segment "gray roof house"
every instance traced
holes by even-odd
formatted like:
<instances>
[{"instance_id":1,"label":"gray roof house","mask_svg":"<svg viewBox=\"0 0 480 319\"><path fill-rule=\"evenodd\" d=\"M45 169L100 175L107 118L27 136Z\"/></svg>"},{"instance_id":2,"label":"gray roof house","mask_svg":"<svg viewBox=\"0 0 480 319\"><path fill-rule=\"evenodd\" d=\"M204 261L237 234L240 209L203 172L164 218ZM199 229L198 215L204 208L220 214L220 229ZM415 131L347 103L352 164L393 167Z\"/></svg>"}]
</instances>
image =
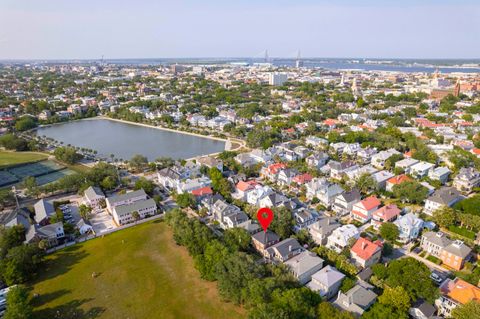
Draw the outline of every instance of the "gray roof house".
<instances>
[{"instance_id":1,"label":"gray roof house","mask_svg":"<svg viewBox=\"0 0 480 319\"><path fill-rule=\"evenodd\" d=\"M452 187L443 187L439 189L425 201L425 205L424 212L429 215L433 215L433 212L445 206L451 207L456 203L463 199L463 198L458 190Z\"/></svg>"},{"instance_id":2,"label":"gray roof house","mask_svg":"<svg viewBox=\"0 0 480 319\"><path fill-rule=\"evenodd\" d=\"M361 196L359 192L356 188L351 189L353 190L347 191L335 197L335 200L332 206L332 210L338 214L341 215L346 215L350 213L352 209L353 205L361 200Z\"/></svg>"},{"instance_id":3,"label":"gray roof house","mask_svg":"<svg viewBox=\"0 0 480 319\"><path fill-rule=\"evenodd\" d=\"M341 225L335 218L331 217L326 217L324 216L308 227L309 228L309 232L315 242L319 245L324 245L327 243L327 239L334 230L341 226Z\"/></svg>"},{"instance_id":4,"label":"gray roof house","mask_svg":"<svg viewBox=\"0 0 480 319\"><path fill-rule=\"evenodd\" d=\"M45 200L46 199L41 199L36 203L34 204L35 216L35 221L37 224L41 224L43 225L47 223L49 219L55 212L54 206L50 203Z\"/></svg>"},{"instance_id":5,"label":"gray roof house","mask_svg":"<svg viewBox=\"0 0 480 319\"><path fill-rule=\"evenodd\" d=\"M58 245L58 240L64 238L65 236L64 230L62 221L57 223L51 224L42 227L37 225L32 225L27 231L25 236L26 238L25 242L28 243L38 242L42 240L46 240L49 247L52 247Z\"/></svg>"},{"instance_id":6,"label":"gray roof house","mask_svg":"<svg viewBox=\"0 0 480 319\"><path fill-rule=\"evenodd\" d=\"M312 290L318 292L321 296L327 300L331 298L336 295L338 291L345 276L344 274L340 272L335 268L331 266L327 266L312 275L312 280L306 285Z\"/></svg>"},{"instance_id":7,"label":"gray roof house","mask_svg":"<svg viewBox=\"0 0 480 319\"><path fill-rule=\"evenodd\" d=\"M278 243L273 245L266 249L266 257L277 261L284 262L300 253L305 249L301 246L296 239L292 238L288 238Z\"/></svg>"},{"instance_id":8,"label":"gray roof house","mask_svg":"<svg viewBox=\"0 0 480 319\"><path fill-rule=\"evenodd\" d=\"M449 246L452 242L446 235L441 232L434 232L430 231L423 234L421 240L421 247L423 250L436 257L440 257L441 252L445 247Z\"/></svg>"},{"instance_id":9,"label":"gray roof house","mask_svg":"<svg viewBox=\"0 0 480 319\"><path fill-rule=\"evenodd\" d=\"M431 304L422 299L418 299L411 307L409 311L410 316L415 319L427 319L434 318L434 315L436 311L436 308Z\"/></svg>"},{"instance_id":10,"label":"gray roof house","mask_svg":"<svg viewBox=\"0 0 480 319\"><path fill-rule=\"evenodd\" d=\"M29 229L30 225L30 219L29 212L24 209L15 209L15 210L7 212L0 213L0 225L2 225L6 227L11 227L19 225L21 225L27 230Z\"/></svg>"},{"instance_id":11,"label":"gray roof house","mask_svg":"<svg viewBox=\"0 0 480 319\"><path fill-rule=\"evenodd\" d=\"M309 251L303 251L303 252L293 257L285 262L285 265L287 265L293 274L299 281L303 285L310 281L313 274L320 270L323 266L324 260L316 255L316 254Z\"/></svg>"},{"instance_id":12,"label":"gray roof house","mask_svg":"<svg viewBox=\"0 0 480 319\"><path fill-rule=\"evenodd\" d=\"M337 307L341 309L352 313L356 316L361 316L376 300L377 296L374 292L359 285L356 285L348 291L345 294L339 291L337 298L333 304Z\"/></svg>"}]
</instances>

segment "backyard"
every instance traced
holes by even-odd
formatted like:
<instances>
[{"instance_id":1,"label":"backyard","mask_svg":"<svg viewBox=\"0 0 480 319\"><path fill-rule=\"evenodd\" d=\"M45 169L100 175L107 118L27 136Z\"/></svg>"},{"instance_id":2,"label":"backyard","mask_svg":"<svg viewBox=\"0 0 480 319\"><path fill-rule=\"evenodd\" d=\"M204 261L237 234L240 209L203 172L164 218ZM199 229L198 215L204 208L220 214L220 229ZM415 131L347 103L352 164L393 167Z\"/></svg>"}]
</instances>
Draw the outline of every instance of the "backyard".
<instances>
[{"instance_id":1,"label":"backyard","mask_svg":"<svg viewBox=\"0 0 480 319\"><path fill-rule=\"evenodd\" d=\"M199 278L199 274L193 266L193 261L184 248L176 245L172 238L172 234L165 223L159 220L133 227L62 250L48 257L45 267L40 273L36 281L32 283L33 293L39 295L32 300L35 307L34 318L119 318L242 318L246 316L244 310L231 304L222 302L217 292L215 283L207 282Z\"/></svg>"}]
</instances>

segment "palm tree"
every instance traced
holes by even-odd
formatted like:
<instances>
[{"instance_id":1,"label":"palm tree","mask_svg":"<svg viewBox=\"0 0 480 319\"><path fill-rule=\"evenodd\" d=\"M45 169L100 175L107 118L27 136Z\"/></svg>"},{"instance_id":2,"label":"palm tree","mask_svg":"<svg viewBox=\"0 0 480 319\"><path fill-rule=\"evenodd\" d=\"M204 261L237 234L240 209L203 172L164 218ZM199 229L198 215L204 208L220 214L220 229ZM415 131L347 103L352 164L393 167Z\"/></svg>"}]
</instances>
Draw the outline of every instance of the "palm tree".
<instances>
[{"instance_id":1,"label":"palm tree","mask_svg":"<svg viewBox=\"0 0 480 319\"><path fill-rule=\"evenodd\" d=\"M135 221L135 223L139 222L137 221L140 220L140 215L138 211L134 211L133 213L132 211L132 216Z\"/></svg>"}]
</instances>

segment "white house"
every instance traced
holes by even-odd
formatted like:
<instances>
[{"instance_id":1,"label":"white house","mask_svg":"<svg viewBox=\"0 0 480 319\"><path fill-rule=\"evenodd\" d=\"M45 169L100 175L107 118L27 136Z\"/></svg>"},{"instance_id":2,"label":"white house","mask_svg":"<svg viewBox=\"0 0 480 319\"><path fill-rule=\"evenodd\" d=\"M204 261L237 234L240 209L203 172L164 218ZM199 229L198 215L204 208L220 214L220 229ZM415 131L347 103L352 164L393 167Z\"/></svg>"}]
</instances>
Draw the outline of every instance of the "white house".
<instances>
[{"instance_id":1,"label":"white house","mask_svg":"<svg viewBox=\"0 0 480 319\"><path fill-rule=\"evenodd\" d=\"M320 203L326 207L329 208L334 201L335 197L343 192L343 188L338 184L329 182L324 178L313 178L310 182L306 184L306 195L309 200L315 197L319 199Z\"/></svg>"},{"instance_id":2,"label":"white house","mask_svg":"<svg viewBox=\"0 0 480 319\"><path fill-rule=\"evenodd\" d=\"M358 239L360 234L357 228L352 224L346 224L334 230L330 236L328 237L326 246L331 249L337 251L335 252L340 253L344 248L348 246L350 238Z\"/></svg>"},{"instance_id":3,"label":"white house","mask_svg":"<svg viewBox=\"0 0 480 319\"><path fill-rule=\"evenodd\" d=\"M424 212L429 215L432 216L435 211L443 207L452 207L456 203L463 199L461 195L458 190L452 187L444 187L439 189L432 195L426 199L425 203Z\"/></svg>"},{"instance_id":4,"label":"white house","mask_svg":"<svg viewBox=\"0 0 480 319\"><path fill-rule=\"evenodd\" d=\"M303 252L293 257L285 262L285 264L299 281L303 285L304 285L311 280L313 274L319 271L323 266L324 260L316 255L316 254L309 251L303 251Z\"/></svg>"},{"instance_id":5,"label":"white house","mask_svg":"<svg viewBox=\"0 0 480 319\"><path fill-rule=\"evenodd\" d=\"M422 161L421 161L416 164L410 167L410 175L414 176L414 177L419 179L424 177L428 175L429 171L433 169L435 166L434 164Z\"/></svg>"},{"instance_id":6,"label":"white house","mask_svg":"<svg viewBox=\"0 0 480 319\"><path fill-rule=\"evenodd\" d=\"M392 156L400 153L394 149L389 149L389 150L378 152L380 153L374 154L371 158L371 164L375 167L379 169L384 169L386 160Z\"/></svg>"},{"instance_id":7,"label":"white house","mask_svg":"<svg viewBox=\"0 0 480 319\"><path fill-rule=\"evenodd\" d=\"M105 195L103 193L100 188L91 186L85 190L84 195L84 200L87 205L95 209L99 209L101 208L101 204L104 203L105 199Z\"/></svg>"},{"instance_id":8,"label":"white house","mask_svg":"<svg viewBox=\"0 0 480 319\"><path fill-rule=\"evenodd\" d=\"M433 180L437 180L441 182L441 184L445 184L448 180L449 176L451 173L451 171L446 167L438 167L433 169L428 172L428 177Z\"/></svg>"},{"instance_id":9,"label":"white house","mask_svg":"<svg viewBox=\"0 0 480 319\"><path fill-rule=\"evenodd\" d=\"M417 238L420 232L423 227L424 221L416 216L414 213L409 213L405 215L398 218L394 223L398 227L399 231L399 241L404 242L405 243Z\"/></svg>"},{"instance_id":10,"label":"white house","mask_svg":"<svg viewBox=\"0 0 480 319\"><path fill-rule=\"evenodd\" d=\"M344 274L340 272L335 268L331 266L327 266L312 275L312 280L307 285L310 289L317 292L326 300L331 298L336 295L340 287L345 276Z\"/></svg>"}]
</instances>

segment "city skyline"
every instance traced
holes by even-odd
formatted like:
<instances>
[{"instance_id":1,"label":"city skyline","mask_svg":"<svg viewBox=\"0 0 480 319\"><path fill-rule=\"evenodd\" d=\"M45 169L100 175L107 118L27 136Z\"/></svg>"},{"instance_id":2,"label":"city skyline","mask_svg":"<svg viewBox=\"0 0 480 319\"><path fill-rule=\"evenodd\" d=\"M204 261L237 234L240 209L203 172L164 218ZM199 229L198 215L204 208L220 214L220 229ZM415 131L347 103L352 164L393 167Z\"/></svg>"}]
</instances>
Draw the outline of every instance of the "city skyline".
<instances>
[{"instance_id":1,"label":"city skyline","mask_svg":"<svg viewBox=\"0 0 480 319\"><path fill-rule=\"evenodd\" d=\"M99 3L88 0L81 3L67 3L57 0L41 3L30 0L19 3L11 0L5 0L0 3L0 53L0 59L98 59L103 55L108 59L135 58L249 57L259 57L263 50L268 49L270 56L293 58L299 48L305 57L451 59L479 59L480 45L478 27L475 22L480 18L480 4L467 0L455 2L451 0L435 1L425 0L420 4L413 1L402 2L370 0L359 4L349 0L338 1L334 4L329 1L270 1L228 3L212 0L199 4L187 0L171 3L146 0L135 2L106 0Z\"/></svg>"}]
</instances>

